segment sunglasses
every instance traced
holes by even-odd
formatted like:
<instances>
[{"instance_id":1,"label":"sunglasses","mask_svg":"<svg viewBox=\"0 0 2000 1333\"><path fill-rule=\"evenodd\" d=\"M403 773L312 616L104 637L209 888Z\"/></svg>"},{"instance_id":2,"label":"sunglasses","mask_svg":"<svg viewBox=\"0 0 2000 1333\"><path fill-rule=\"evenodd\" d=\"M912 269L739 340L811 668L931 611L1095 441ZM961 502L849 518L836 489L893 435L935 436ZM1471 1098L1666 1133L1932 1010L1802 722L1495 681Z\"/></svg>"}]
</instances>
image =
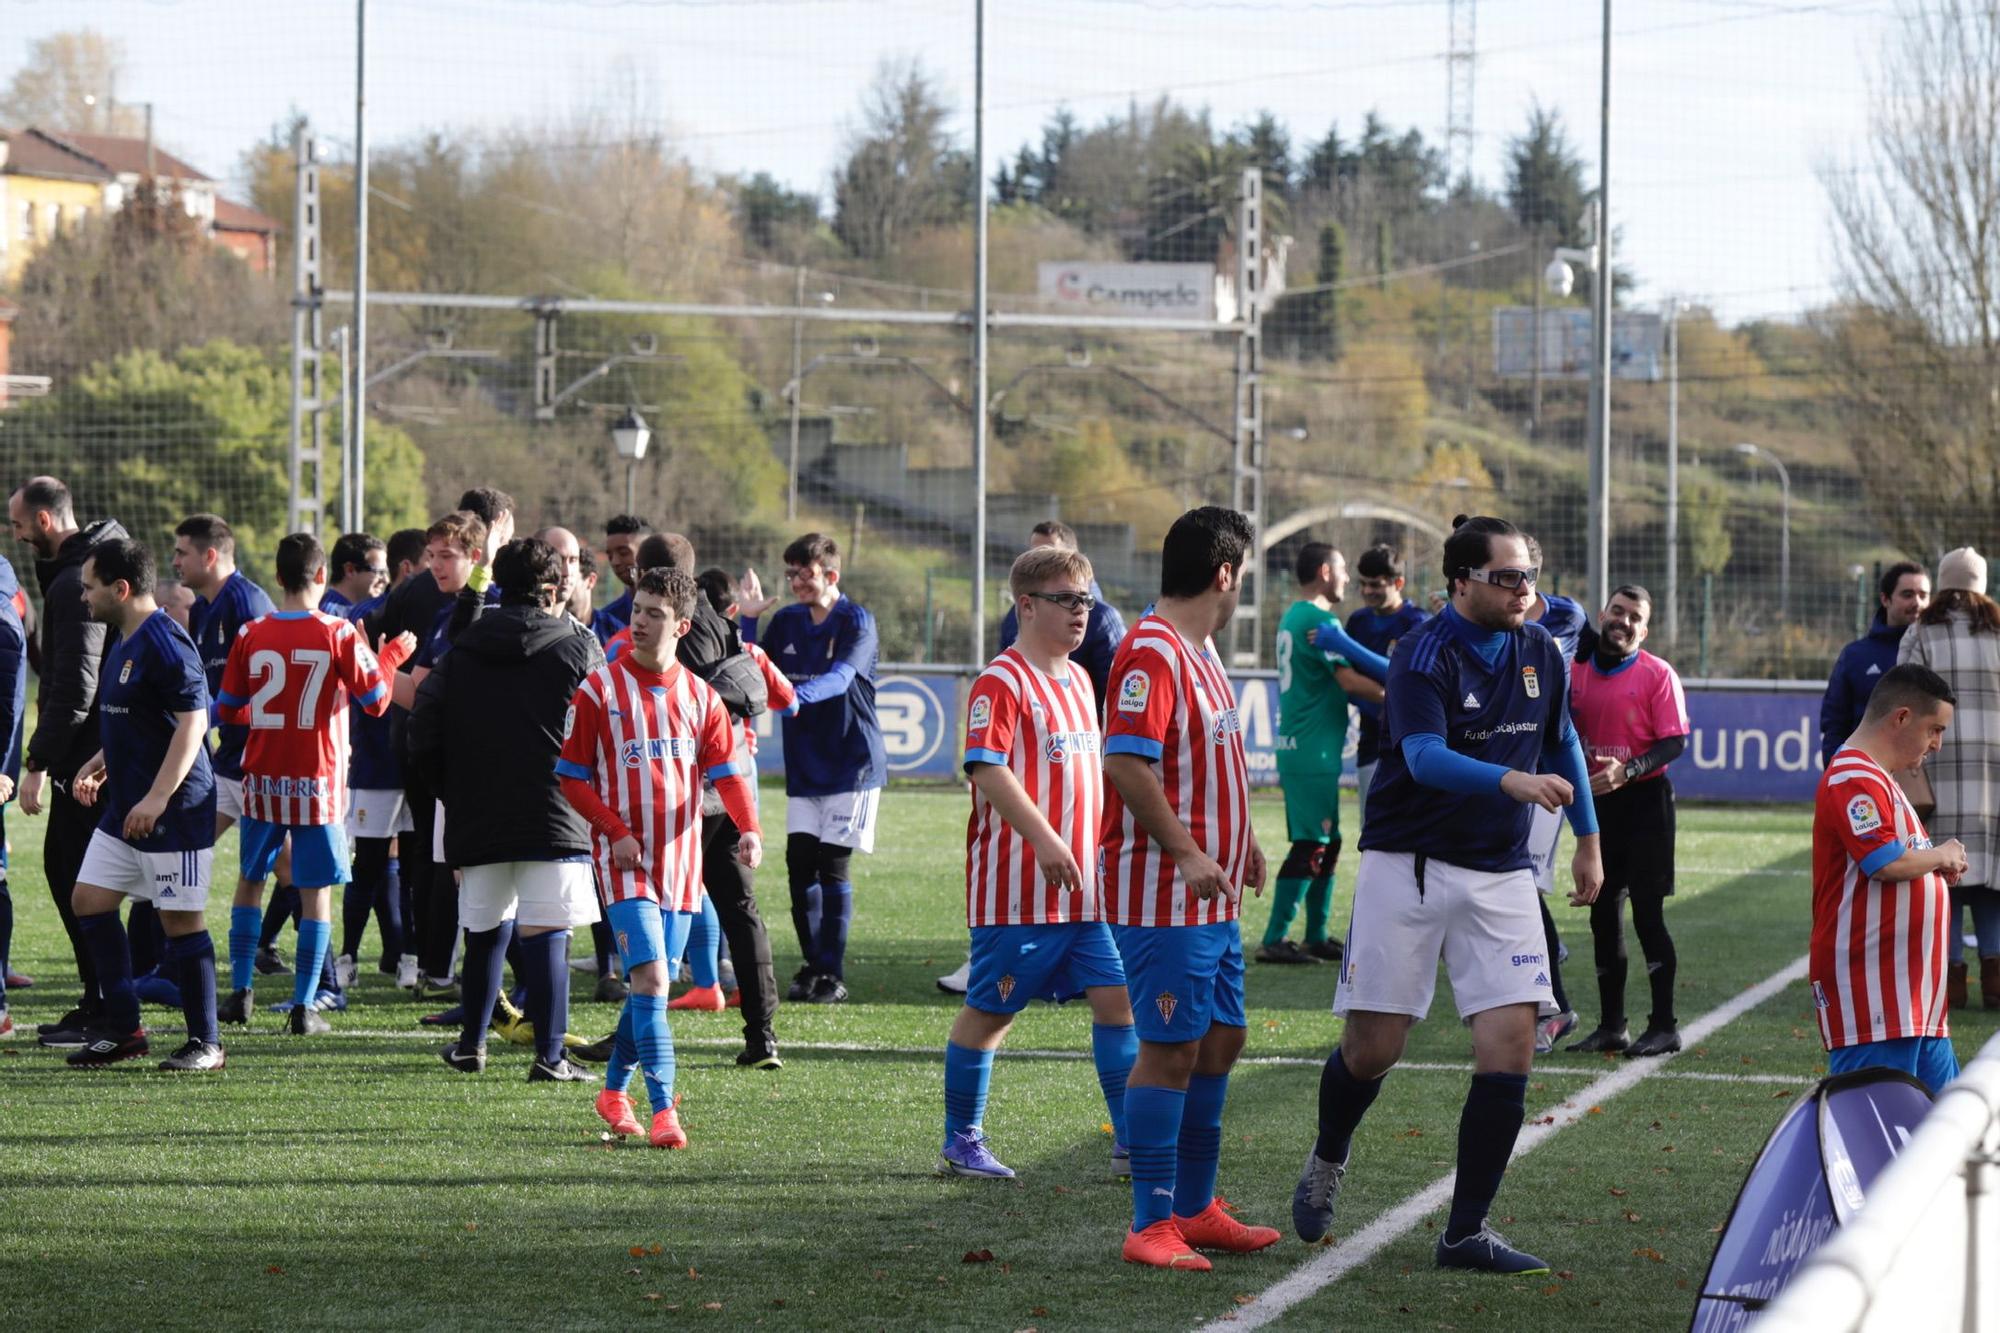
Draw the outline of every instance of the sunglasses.
<instances>
[{"instance_id":1,"label":"sunglasses","mask_svg":"<svg viewBox=\"0 0 2000 1333\"><path fill-rule=\"evenodd\" d=\"M1511 591L1535 585L1539 571L1537 567L1524 568L1503 568L1490 570L1467 569L1463 575L1470 580Z\"/></svg>"},{"instance_id":2,"label":"sunglasses","mask_svg":"<svg viewBox=\"0 0 2000 1333\"><path fill-rule=\"evenodd\" d=\"M1098 602L1094 596L1084 593L1055 593L1029 592L1027 596L1050 603L1068 611L1087 611L1093 609Z\"/></svg>"}]
</instances>

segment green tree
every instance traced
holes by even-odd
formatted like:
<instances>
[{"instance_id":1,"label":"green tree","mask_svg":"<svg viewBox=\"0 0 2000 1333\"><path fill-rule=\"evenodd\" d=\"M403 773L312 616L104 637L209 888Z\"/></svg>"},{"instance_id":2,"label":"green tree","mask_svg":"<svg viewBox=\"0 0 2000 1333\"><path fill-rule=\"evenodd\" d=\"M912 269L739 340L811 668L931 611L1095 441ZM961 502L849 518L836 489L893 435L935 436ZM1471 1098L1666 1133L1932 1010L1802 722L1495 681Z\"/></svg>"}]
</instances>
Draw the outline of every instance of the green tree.
<instances>
[{"instance_id":1,"label":"green tree","mask_svg":"<svg viewBox=\"0 0 2000 1333\"><path fill-rule=\"evenodd\" d=\"M1537 103L1532 106L1526 131L1509 141L1505 193L1509 208L1521 226L1566 247L1583 245L1584 216L1590 194L1584 183L1583 163L1569 143L1561 114Z\"/></svg>"},{"instance_id":2,"label":"green tree","mask_svg":"<svg viewBox=\"0 0 2000 1333\"><path fill-rule=\"evenodd\" d=\"M963 217L972 191L974 166L946 128L952 114L934 78L918 64L884 62L864 98L861 126L850 136L847 160L835 173L833 230L856 256L866 259L883 259L913 233Z\"/></svg>"},{"instance_id":3,"label":"green tree","mask_svg":"<svg viewBox=\"0 0 2000 1333\"><path fill-rule=\"evenodd\" d=\"M738 225L751 248L768 252L777 248L781 233L786 230L809 232L819 222L818 201L815 195L791 190L766 172L759 172L736 189L736 206Z\"/></svg>"}]
</instances>

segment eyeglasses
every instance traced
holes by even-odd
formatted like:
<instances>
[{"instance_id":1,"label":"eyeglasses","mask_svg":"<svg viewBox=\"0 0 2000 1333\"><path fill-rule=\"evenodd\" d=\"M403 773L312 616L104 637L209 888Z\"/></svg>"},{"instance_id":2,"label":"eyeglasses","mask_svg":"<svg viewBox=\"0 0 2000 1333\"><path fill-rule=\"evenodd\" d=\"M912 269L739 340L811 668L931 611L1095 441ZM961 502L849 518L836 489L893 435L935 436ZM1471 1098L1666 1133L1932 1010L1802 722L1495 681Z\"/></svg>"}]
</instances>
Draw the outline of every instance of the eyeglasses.
<instances>
[{"instance_id":1,"label":"eyeglasses","mask_svg":"<svg viewBox=\"0 0 2000 1333\"><path fill-rule=\"evenodd\" d=\"M1088 593L1055 593L1029 592L1027 596L1050 603L1068 611L1087 611L1093 609L1097 603L1097 599Z\"/></svg>"},{"instance_id":2,"label":"eyeglasses","mask_svg":"<svg viewBox=\"0 0 2000 1333\"><path fill-rule=\"evenodd\" d=\"M815 566L786 568L784 576L788 583L793 583L810 580L815 574Z\"/></svg>"},{"instance_id":3,"label":"eyeglasses","mask_svg":"<svg viewBox=\"0 0 2000 1333\"><path fill-rule=\"evenodd\" d=\"M1510 591L1532 586L1536 583L1539 571L1536 567L1524 568L1503 568L1490 570L1468 569L1463 573L1466 578Z\"/></svg>"}]
</instances>

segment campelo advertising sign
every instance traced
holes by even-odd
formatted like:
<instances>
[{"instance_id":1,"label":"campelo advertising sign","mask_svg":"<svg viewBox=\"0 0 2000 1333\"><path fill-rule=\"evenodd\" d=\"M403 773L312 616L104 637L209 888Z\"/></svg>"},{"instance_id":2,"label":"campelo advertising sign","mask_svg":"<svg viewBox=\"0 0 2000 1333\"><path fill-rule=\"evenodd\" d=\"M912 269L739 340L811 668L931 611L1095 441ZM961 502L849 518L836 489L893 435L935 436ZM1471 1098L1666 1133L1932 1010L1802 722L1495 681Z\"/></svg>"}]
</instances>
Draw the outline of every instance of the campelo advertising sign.
<instances>
[{"instance_id":1,"label":"campelo advertising sign","mask_svg":"<svg viewBox=\"0 0 2000 1333\"><path fill-rule=\"evenodd\" d=\"M1215 269L1207 264L1044 262L1038 265L1038 288L1040 300L1076 313L1139 318L1213 320Z\"/></svg>"}]
</instances>

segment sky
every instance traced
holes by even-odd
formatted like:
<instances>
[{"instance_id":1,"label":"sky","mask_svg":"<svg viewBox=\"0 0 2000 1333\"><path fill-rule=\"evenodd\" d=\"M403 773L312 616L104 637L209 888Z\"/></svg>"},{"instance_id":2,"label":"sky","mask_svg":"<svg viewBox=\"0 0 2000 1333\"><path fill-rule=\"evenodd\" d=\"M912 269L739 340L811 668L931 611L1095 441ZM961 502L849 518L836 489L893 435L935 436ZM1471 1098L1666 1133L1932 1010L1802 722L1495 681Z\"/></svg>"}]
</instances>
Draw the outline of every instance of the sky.
<instances>
[{"instance_id":1,"label":"sky","mask_svg":"<svg viewBox=\"0 0 2000 1333\"><path fill-rule=\"evenodd\" d=\"M636 82L642 115L665 126L692 159L711 172L768 172L823 197L869 81L884 60L919 59L959 108L954 126L970 145L974 55L973 0L369 0L368 134L376 146L436 130L569 123ZM1640 304L1677 298L1707 304L1729 321L1795 315L1832 295L1833 272L1822 171L1850 169L1866 133L1871 64L1894 30L1894 0L1613 0L1610 207ZM988 169L1010 156L1061 105L1088 123L1165 93L1230 127L1268 108L1291 128L1296 148L1336 123L1350 135L1369 111L1443 142L1451 0L997 0L987 6ZM158 141L220 179L233 176L240 153L299 108L342 153L354 135L355 0L0 0L0 78L11 77L38 36L88 25L122 42L127 62L117 101L154 103ZM1600 8L1596 0L1457 0L1476 12L1473 172L1491 187L1502 182L1505 147L1536 103L1561 111L1592 184L1598 177Z\"/></svg>"}]
</instances>

